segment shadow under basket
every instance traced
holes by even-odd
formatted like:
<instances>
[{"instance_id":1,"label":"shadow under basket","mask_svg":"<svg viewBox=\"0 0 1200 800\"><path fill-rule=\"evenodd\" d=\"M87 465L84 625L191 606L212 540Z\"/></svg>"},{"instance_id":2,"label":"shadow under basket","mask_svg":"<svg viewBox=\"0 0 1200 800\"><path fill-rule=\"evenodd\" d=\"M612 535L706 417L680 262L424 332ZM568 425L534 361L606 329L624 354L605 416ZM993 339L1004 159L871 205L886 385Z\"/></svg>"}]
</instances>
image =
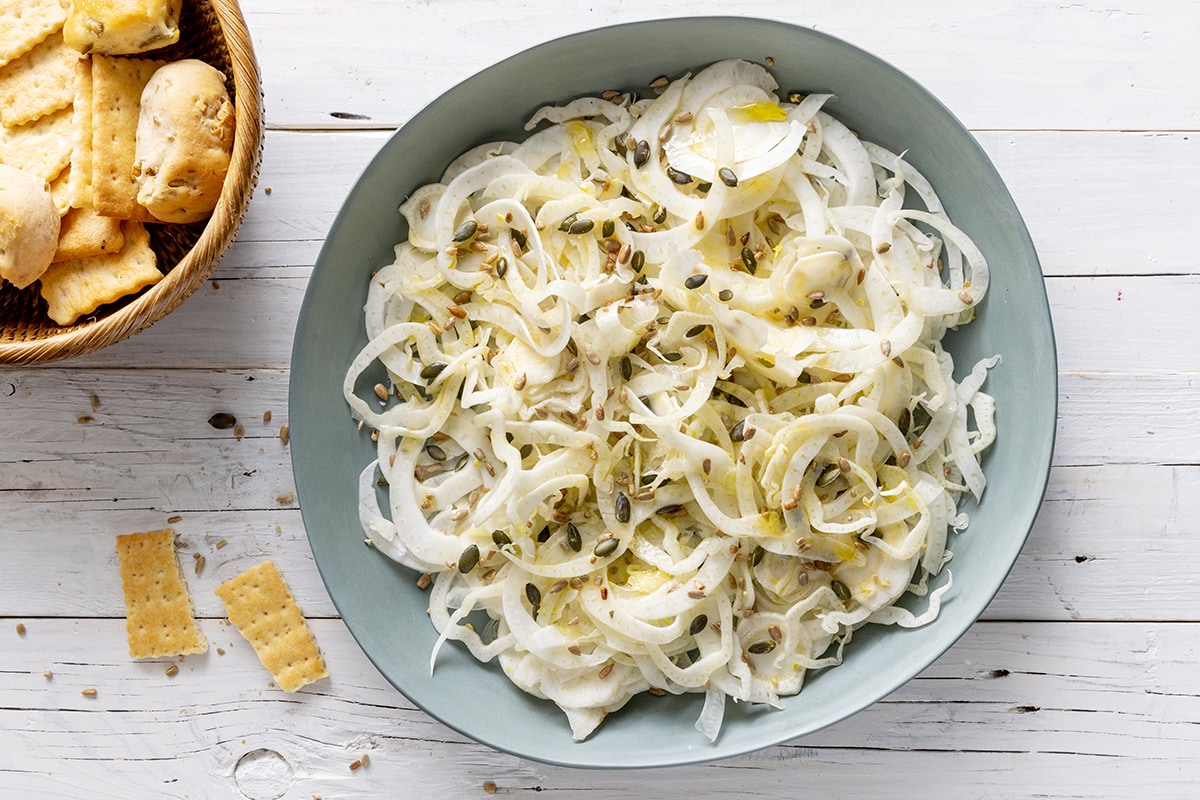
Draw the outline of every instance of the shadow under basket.
<instances>
[{"instance_id":1,"label":"shadow under basket","mask_svg":"<svg viewBox=\"0 0 1200 800\"><path fill-rule=\"evenodd\" d=\"M180 22L180 41L173 45L140 56L171 61L194 57L210 64L226 75L227 89L236 109L236 129L229 171L214 211L207 220L188 225L152 224L147 226L163 279L148 290L102 307L69 326L58 326L50 319L36 282L21 291L6 281L0 287L0 364L31 364L49 362L87 354L141 331L174 310L205 280L231 244L255 189L262 152L264 130L260 74L250 37L241 11L235 0L193 0L185 4Z\"/></svg>"}]
</instances>

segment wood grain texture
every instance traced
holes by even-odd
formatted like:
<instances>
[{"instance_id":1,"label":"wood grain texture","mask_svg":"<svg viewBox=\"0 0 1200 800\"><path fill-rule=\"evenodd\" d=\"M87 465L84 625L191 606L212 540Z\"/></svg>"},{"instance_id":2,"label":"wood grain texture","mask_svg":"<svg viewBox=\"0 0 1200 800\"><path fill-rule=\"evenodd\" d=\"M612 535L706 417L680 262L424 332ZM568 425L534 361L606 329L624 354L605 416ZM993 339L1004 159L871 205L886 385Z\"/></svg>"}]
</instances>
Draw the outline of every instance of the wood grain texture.
<instances>
[{"instance_id":1,"label":"wood grain texture","mask_svg":"<svg viewBox=\"0 0 1200 800\"><path fill-rule=\"evenodd\" d=\"M894 791L898 779L920 787L933 773L960 796L1021 796L1135 797L1152 787L1162 796L1181 797L1200 776L1200 700L1191 669L1200 649L1197 627L1177 624L1065 623L1052 624L980 623L922 675L873 707L824 731L762 752L694 768L595 773L533 764L475 744L422 714L380 678L337 619L311 622L332 677L290 696L273 687L249 645L225 622L202 621L214 649L204 656L131 663L125 656L121 620L81 621L33 618L19 641L9 629L0 634L9 655L0 677L0 743L8 757L0 767L0 782L17 778L40 798L74 798L75 787L88 786L92 798L165 797L237 796L238 760L261 747L279 754L294 771L286 797L363 798L405 787L406 796L473 797L491 780L506 794L564 798L599 794L606 797L693 796L777 797L781 788L802 785L816 796L853 798ZM365 754L370 758L366 769L348 769ZM95 698L81 695L85 687L98 687ZM170 663L180 667L174 678L165 673ZM940 796L931 785L921 794Z\"/></svg>"},{"instance_id":2,"label":"wood grain texture","mask_svg":"<svg viewBox=\"0 0 1200 800\"><path fill-rule=\"evenodd\" d=\"M1200 608L1193 597L1200 580L1200 322L1200 268L1191 247L1200 223L1200 95L1197 0L1104 3L1027 0L782 4L765 0L620 2L243 0L262 71L268 131L259 184L237 240L208 282L176 312L134 338L86 357L44 367L0 370L0 798L391 797L474 798L494 782L497 794L544 798L746 797L1115 798L1190 798L1200 780ZM345 193L393 130L451 85L512 53L561 35L612 23L680 15L756 15L813 26L874 52L924 83L971 128L1014 194L1040 255L1056 331L1060 370L1058 439L1045 503L1013 571L979 623L930 668L884 701L824 731L762 752L691 768L601 773L546 767L479 746L418 710L381 678L338 618L313 561L294 493L289 450L277 436L286 421L292 336L309 274ZM127 657L114 536L169 525L178 530L184 571L212 649L204 656L134 663ZM213 587L266 557L277 562L309 619L333 676L294 695L282 694L224 617ZM238 417L241 437L206 422L219 410Z\"/></svg>"}]
</instances>

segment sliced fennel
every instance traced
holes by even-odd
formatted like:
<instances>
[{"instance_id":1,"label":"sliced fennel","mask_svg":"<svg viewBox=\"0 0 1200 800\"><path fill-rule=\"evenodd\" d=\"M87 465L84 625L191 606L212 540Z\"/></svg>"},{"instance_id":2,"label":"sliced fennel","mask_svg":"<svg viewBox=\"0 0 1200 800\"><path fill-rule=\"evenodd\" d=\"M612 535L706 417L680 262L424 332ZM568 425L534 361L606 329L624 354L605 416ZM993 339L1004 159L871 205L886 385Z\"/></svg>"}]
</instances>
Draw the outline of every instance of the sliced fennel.
<instances>
[{"instance_id":1,"label":"sliced fennel","mask_svg":"<svg viewBox=\"0 0 1200 800\"><path fill-rule=\"evenodd\" d=\"M971 319L989 281L984 255L946 216L932 187L902 156L860 140L823 109L827 95L780 100L769 72L745 61L726 61L671 82L655 99L585 98L536 112L527 141L485 144L456 159L440 183L420 188L401 208L411 235L396 247L395 263L372 276L365 313L369 343L346 374L344 392L353 417L376 432L379 456L360 477L362 525L377 550L433 578L429 612L442 644L455 639L482 661L496 659L517 687L561 706L578 740L640 692L706 694L697 728L714 740L728 699L771 704L799 691L808 670L835 665L853 631L867 622L916 626L934 618L952 583L927 588L949 559L948 531L967 525L957 499L984 491L978 455L994 438L993 402L980 390L992 359L956 383L951 356L939 344L946 330ZM917 615L894 604L906 593L929 596ZM366 386L362 374L378 361L388 375L382 386Z\"/></svg>"}]
</instances>

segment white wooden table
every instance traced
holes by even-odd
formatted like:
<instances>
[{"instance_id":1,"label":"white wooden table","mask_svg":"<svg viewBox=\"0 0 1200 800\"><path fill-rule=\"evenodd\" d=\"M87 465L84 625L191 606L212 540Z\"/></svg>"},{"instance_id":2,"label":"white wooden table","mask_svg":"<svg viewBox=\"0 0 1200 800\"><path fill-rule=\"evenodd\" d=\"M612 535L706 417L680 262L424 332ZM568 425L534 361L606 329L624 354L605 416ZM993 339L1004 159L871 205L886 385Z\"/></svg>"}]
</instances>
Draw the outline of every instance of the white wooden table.
<instances>
[{"instance_id":1,"label":"white wooden table","mask_svg":"<svg viewBox=\"0 0 1200 800\"><path fill-rule=\"evenodd\" d=\"M490 792L547 798L742 797L1194 797L1200 774L1200 334L1194 310L1200 305L1200 47L1200 2L1185 0L1052 3L1035 0L926 0L920 3L661 0L545 3L526 0L244 0L262 69L268 127L260 185L237 241L209 282L171 316L140 335L91 356L44 367L0 371L0 798L478 797ZM312 561L293 491L288 449L277 436L287 417L287 382L294 321L323 236L357 173L395 127L453 84L507 55L565 33L642 17L740 13L811 25L871 50L926 84L975 132L1013 191L1042 257L1059 345L1061 396L1059 438L1046 503L1009 581L981 619L948 654L894 695L828 730L760 753L704 766L641 772L593 772L546 767L479 746L424 716L379 676L338 619ZM188 547L182 556L203 629L215 646L205 656L138 663L127 657L114 535L172 524ZM305 609L334 677L294 696L281 693L224 617L212 587L265 558L275 559ZM246 427L241 440L206 423L217 410L234 414ZM205 555L205 568L193 575L191 552Z\"/></svg>"}]
</instances>

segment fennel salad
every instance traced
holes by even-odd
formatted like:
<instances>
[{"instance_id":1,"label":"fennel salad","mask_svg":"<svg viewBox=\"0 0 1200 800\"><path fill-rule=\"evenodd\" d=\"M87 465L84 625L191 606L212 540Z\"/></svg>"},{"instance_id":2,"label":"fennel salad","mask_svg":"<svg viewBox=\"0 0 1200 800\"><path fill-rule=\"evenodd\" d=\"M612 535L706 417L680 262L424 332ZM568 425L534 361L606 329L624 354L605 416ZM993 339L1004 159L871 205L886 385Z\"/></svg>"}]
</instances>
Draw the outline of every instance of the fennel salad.
<instances>
[{"instance_id":1,"label":"fennel salad","mask_svg":"<svg viewBox=\"0 0 1200 800\"><path fill-rule=\"evenodd\" d=\"M537 110L523 142L491 142L460 155L437 183L418 188L400 208L410 231L391 264L372 275L364 312L368 343L353 361L342 388L354 419L371 430L378 456L360 473L360 515L369 545L421 574L439 647L454 639L481 661L496 661L515 686L559 705L580 740L636 694L703 693L697 727L710 740L718 736L727 700L774 704L799 692L808 671L836 665L856 629L867 623L919 626L935 618L950 581L948 536L968 526L958 500L985 490L979 454L995 439L993 399L980 389L995 358L979 363L959 382L941 340L948 329L970 322L988 287L988 267L978 247L948 219L933 187L900 155L863 140L825 110L830 95L783 94L765 67L730 59L673 80L657 79L651 98L615 91ZM380 365L387 380L364 387L363 373ZM907 594L923 597L918 614L895 604Z\"/></svg>"}]
</instances>

